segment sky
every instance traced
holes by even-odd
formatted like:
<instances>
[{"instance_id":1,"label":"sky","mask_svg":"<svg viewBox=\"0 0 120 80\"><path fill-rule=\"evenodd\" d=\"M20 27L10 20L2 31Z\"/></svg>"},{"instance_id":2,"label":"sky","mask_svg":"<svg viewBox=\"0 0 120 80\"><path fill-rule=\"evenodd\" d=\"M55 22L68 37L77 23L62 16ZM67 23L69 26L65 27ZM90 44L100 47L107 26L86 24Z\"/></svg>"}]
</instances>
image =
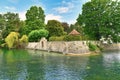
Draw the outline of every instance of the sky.
<instances>
[{"instance_id":1,"label":"sky","mask_svg":"<svg viewBox=\"0 0 120 80\"><path fill-rule=\"evenodd\" d=\"M90 0L1 0L0 3L0 13L3 14L9 12L19 13L19 16L21 20L25 20L25 18L26 20L25 15L28 9L30 9L31 6L38 6L42 7L44 11L46 16L45 19L46 24L48 20L52 20L53 19L58 20L62 22L67 22L69 24L74 24L76 22L76 18L77 19L79 14L81 13L82 9L82 5L88 1Z\"/></svg>"}]
</instances>

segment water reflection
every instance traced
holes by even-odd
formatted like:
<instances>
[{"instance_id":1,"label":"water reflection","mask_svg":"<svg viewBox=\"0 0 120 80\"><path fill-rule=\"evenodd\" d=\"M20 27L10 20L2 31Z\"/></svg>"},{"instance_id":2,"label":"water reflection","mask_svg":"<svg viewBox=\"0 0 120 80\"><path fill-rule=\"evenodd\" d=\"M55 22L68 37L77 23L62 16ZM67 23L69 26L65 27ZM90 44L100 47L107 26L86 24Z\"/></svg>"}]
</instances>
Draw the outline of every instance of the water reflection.
<instances>
[{"instance_id":1,"label":"water reflection","mask_svg":"<svg viewBox=\"0 0 120 80\"><path fill-rule=\"evenodd\" d=\"M61 54L42 52L43 51L25 50L7 50L3 49L5 50L0 50L0 80L119 80L120 78L119 76L120 72L120 53L118 52L106 52L100 55L94 56L66 56Z\"/></svg>"},{"instance_id":2,"label":"water reflection","mask_svg":"<svg viewBox=\"0 0 120 80\"><path fill-rule=\"evenodd\" d=\"M119 80L120 78L120 55L119 51L115 51L113 52L105 52L98 56L91 56L89 57L89 61L88 65L90 68L86 70L87 74L87 76L83 79L86 80Z\"/></svg>"}]
</instances>

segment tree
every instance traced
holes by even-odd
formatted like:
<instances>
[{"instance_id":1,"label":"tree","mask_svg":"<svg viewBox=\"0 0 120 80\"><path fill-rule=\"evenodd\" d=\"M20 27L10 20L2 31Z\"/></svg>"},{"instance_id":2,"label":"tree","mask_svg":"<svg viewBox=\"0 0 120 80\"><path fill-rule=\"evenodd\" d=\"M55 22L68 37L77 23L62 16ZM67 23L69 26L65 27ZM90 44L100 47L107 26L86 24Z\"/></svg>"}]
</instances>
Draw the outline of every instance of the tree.
<instances>
[{"instance_id":1,"label":"tree","mask_svg":"<svg viewBox=\"0 0 120 80\"><path fill-rule=\"evenodd\" d=\"M101 36L109 37L107 36L112 35L112 37L117 36L118 36L119 32L120 32L120 23L119 25L120 21L120 2L109 0L91 0L91 1L84 4L82 10L82 14L80 14L77 20L77 22L78 24L83 26L85 34L90 36L92 39L99 40ZM116 33L117 35L115 35ZM114 41L114 38L113 39Z\"/></svg>"},{"instance_id":2,"label":"tree","mask_svg":"<svg viewBox=\"0 0 120 80\"><path fill-rule=\"evenodd\" d=\"M10 48L23 48L27 45L28 41L28 37L25 35L23 35L19 40L20 34L17 32L10 32L10 34L5 38L5 42L10 50Z\"/></svg>"},{"instance_id":3,"label":"tree","mask_svg":"<svg viewBox=\"0 0 120 80\"><path fill-rule=\"evenodd\" d=\"M59 21L53 20L49 20L47 24L46 29L49 31L49 35L52 36L60 36L65 34L64 30L61 23Z\"/></svg>"},{"instance_id":4,"label":"tree","mask_svg":"<svg viewBox=\"0 0 120 80\"><path fill-rule=\"evenodd\" d=\"M14 32L19 31L20 26L20 22L19 15L17 13L13 13L9 12L5 14L3 14L3 22L2 23L4 27L3 31L2 29L2 35L4 39L10 32L12 32L16 31Z\"/></svg>"},{"instance_id":5,"label":"tree","mask_svg":"<svg viewBox=\"0 0 120 80\"><path fill-rule=\"evenodd\" d=\"M32 30L40 29L44 28L45 24L44 25L45 17L44 12L42 8L41 7L33 6L28 10L27 9L26 18L26 34L30 33Z\"/></svg>"},{"instance_id":6,"label":"tree","mask_svg":"<svg viewBox=\"0 0 120 80\"><path fill-rule=\"evenodd\" d=\"M4 38L2 36L2 32L5 28L5 20L2 14L0 14L0 39Z\"/></svg>"},{"instance_id":7,"label":"tree","mask_svg":"<svg viewBox=\"0 0 120 80\"><path fill-rule=\"evenodd\" d=\"M42 37L47 37L49 33L48 31L44 29L39 29L41 30L34 30L29 33L29 36L28 34L29 40L30 42L34 42L35 40L35 42L39 41Z\"/></svg>"},{"instance_id":8,"label":"tree","mask_svg":"<svg viewBox=\"0 0 120 80\"><path fill-rule=\"evenodd\" d=\"M26 31L28 30L26 26L25 21L20 21L20 25L21 25L18 32L21 34L19 35L23 35L27 33Z\"/></svg>"},{"instance_id":9,"label":"tree","mask_svg":"<svg viewBox=\"0 0 120 80\"><path fill-rule=\"evenodd\" d=\"M18 37L19 37L19 33L15 32L11 32L5 39L6 45L7 43L8 48L12 48L16 46L14 45L17 45L19 40Z\"/></svg>"},{"instance_id":10,"label":"tree","mask_svg":"<svg viewBox=\"0 0 120 80\"><path fill-rule=\"evenodd\" d=\"M62 25L64 29L64 31L68 33L69 28L69 24L65 22L62 22Z\"/></svg>"}]
</instances>

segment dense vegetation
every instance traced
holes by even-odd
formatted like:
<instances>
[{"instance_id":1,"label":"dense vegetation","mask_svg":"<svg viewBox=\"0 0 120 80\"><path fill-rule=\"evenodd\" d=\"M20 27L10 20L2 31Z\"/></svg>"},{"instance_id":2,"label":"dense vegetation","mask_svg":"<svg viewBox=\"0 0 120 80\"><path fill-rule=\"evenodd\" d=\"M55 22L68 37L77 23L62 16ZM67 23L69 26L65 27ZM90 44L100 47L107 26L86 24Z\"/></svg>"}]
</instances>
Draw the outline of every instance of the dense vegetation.
<instances>
[{"instance_id":1,"label":"dense vegetation","mask_svg":"<svg viewBox=\"0 0 120 80\"><path fill-rule=\"evenodd\" d=\"M82 13L78 15L77 22L74 24L69 25L68 23L64 22L60 22L56 20L49 20L47 24L43 23L45 22L45 15L44 10L40 7L35 6L31 6L30 9L27 10L26 15L26 19L25 21L21 21L19 17L18 13L16 13L8 12L4 14L0 14L0 44L5 45L6 45L10 48L18 47L18 44L20 43L19 47L20 46L24 46L24 42L33 41L39 41L42 37L46 37L48 40L53 41L65 41L84 40L100 40L102 36L103 38L104 36L105 40L109 38L111 38L113 42L119 42L120 40L120 2L116 0L117 1L109 0L91 0L83 5L82 9ZM68 35L73 29L75 29L81 34L76 36ZM18 38L22 37L21 38L21 39ZM112 41L110 39L108 40ZM110 36L112 37L109 37Z\"/></svg>"},{"instance_id":2,"label":"dense vegetation","mask_svg":"<svg viewBox=\"0 0 120 80\"><path fill-rule=\"evenodd\" d=\"M46 28L49 32L49 36L61 36L67 34L64 32L64 28L63 28L61 23L59 21L53 20L49 20L47 24Z\"/></svg>"},{"instance_id":3,"label":"dense vegetation","mask_svg":"<svg viewBox=\"0 0 120 80\"><path fill-rule=\"evenodd\" d=\"M6 44L3 46L7 46L9 48L19 48L23 47L21 48L25 47L25 46L28 42L28 37L25 35L22 36L20 40L19 38L20 34L16 32L11 32L5 39Z\"/></svg>"},{"instance_id":4,"label":"dense vegetation","mask_svg":"<svg viewBox=\"0 0 120 80\"><path fill-rule=\"evenodd\" d=\"M112 40L115 42L120 41L118 38L119 38L120 30L120 23L119 25L120 21L120 2L111 0L92 0L88 2L83 5L82 12L79 16L77 20L77 23L83 27L85 35L87 35L91 38L95 40L99 40L103 35L106 39L110 34L112 36Z\"/></svg>"},{"instance_id":5,"label":"dense vegetation","mask_svg":"<svg viewBox=\"0 0 120 80\"><path fill-rule=\"evenodd\" d=\"M44 29L39 29L41 30L34 30L29 33L28 38L29 36L29 41L32 42L36 42L41 41L39 40L43 37L48 37L48 33L50 33L48 31Z\"/></svg>"}]
</instances>

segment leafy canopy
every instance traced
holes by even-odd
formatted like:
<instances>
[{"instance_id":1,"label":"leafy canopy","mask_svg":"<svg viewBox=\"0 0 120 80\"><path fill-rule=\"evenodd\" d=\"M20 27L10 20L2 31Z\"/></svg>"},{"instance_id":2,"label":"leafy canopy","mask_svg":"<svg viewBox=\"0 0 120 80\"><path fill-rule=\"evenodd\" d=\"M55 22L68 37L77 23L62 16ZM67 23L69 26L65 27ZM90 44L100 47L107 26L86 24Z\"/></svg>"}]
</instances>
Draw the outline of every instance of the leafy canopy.
<instances>
[{"instance_id":1,"label":"leafy canopy","mask_svg":"<svg viewBox=\"0 0 120 80\"><path fill-rule=\"evenodd\" d=\"M62 26L62 25L59 21L55 20L49 20L47 24L46 28L49 32L49 35L52 36L60 36L65 34L64 29Z\"/></svg>"},{"instance_id":2,"label":"leafy canopy","mask_svg":"<svg viewBox=\"0 0 120 80\"><path fill-rule=\"evenodd\" d=\"M0 21L0 25L2 29L2 37L4 38L8 37L7 36L10 32L14 32L18 31L21 26L21 25L18 13L14 13L8 12L6 13L2 15L1 14Z\"/></svg>"},{"instance_id":3,"label":"leafy canopy","mask_svg":"<svg viewBox=\"0 0 120 80\"><path fill-rule=\"evenodd\" d=\"M27 35L29 33L33 30L35 30L44 28L45 24L44 23L45 19L45 15L43 9L41 7L33 6L28 10L27 9L26 18L26 27L24 27L25 29L23 30L27 30L25 31Z\"/></svg>"},{"instance_id":4,"label":"leafy canopy","mask_svg":"<svg viewBox=\"0 0 120 80\"><path fill-rule=\"evenodd\" d=\"M42 37L47 37L49 33L48 31L44 29L39 29L41 30L34 30L29 33L29 36L28 34L29 40L30 42L34 42L35 40L35 42L39 41Z\"/></svg>"},{"instance_id":5,"label":"leafy canopy","mask_svg":"<svg viewBox=\"0 0 120 80\"><path fill-rule=\"evenodd\" d=\"M77 22L78 24L83 26L85 34L89 36L93 39L95 40L99 40L101 36L108 37L110 34L113 38L111 39L116 42L115 38L113 37L119 37L120 29L120 23L119 25L120 21L120 2L109 0L91 0L91 1L84 4L82 9L82 13L79 16L77 20Z\"/></svg>"}]
</instances>

